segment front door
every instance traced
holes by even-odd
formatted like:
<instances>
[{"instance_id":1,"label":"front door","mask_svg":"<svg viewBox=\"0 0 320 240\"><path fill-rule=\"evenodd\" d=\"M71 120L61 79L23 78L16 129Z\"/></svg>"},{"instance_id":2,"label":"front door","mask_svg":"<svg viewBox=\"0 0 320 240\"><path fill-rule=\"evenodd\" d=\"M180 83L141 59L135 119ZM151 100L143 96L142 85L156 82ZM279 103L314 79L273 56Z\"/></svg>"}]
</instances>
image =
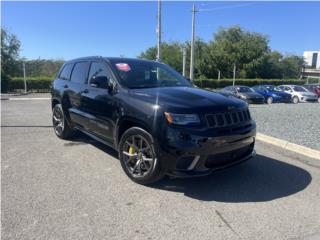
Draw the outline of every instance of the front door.
<instances>
[{"instance_id":1,"label":"front door","mask_svg":"<svg viewBox=\"0 0 320 240\"><path fill-rule=\"evenodd\" d=\"M81 98L81 104L90 118L87 119L87 128L90 129L90 132L99 137L113 144L113 132L115 124L113 119L113 115L115 112L115 103L113 94L107 87L108 84L96 85L98 84L93 84L93 78L104 77L111 83L115 81L113 77L110 69L105 62L101 61L101 62L96 61L91 63L88 80L87 91L83 92Z\"/></svg>"}]
</instances>

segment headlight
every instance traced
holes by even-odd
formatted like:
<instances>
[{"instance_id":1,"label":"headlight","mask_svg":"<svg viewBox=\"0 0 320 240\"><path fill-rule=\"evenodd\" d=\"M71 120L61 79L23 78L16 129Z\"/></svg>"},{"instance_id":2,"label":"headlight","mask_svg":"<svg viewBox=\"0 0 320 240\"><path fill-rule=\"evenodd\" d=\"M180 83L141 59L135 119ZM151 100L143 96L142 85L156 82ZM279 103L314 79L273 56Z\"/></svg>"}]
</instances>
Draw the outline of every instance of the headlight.
<instances>
[{"instance_id":1,"label":"headlight","mask_svg":"<svg viewBox=\"0 0 320 240\"><path fill-rule=\"evenodd\" d=\"M165 112L165 116L169 124L185 125L192 124L196 124L200 123L200 120L198 115L196 114L181 114L171 113Z\"/></svg>"}]
</instances>

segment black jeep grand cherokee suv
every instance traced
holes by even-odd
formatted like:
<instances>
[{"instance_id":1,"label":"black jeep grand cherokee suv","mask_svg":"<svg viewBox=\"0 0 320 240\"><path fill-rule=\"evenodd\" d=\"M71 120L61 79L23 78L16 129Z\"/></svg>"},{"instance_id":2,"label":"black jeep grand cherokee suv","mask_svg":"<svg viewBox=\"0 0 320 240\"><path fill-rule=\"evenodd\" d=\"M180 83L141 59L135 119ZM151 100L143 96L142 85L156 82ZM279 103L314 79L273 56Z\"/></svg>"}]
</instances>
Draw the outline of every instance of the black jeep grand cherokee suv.
<instances>
[{"instance_id":1,"label":"black jeep grand cherokee suv","mask_svg":"<svg viewBox=\"0 0 320 240\"><path fill-rule=\"evenodd\" d=\"M118 58L87 57L66 62L61 69L53 83L52 94L53 126L57 136L64 139L70 137L78 129L93 138L110 146L118 151L122 167L128 176L134 181L141 184L151 183L161 178L164 174L181 177L188 176L199 176L208 174L215 170L227 167L250 159L254 154L254 147L256 131L256 126L249 113L248 106L245 102L234 97L199 89L195 87L178 73L166 65L158 62L134 59Z\"/></svg>"}]
</instances>

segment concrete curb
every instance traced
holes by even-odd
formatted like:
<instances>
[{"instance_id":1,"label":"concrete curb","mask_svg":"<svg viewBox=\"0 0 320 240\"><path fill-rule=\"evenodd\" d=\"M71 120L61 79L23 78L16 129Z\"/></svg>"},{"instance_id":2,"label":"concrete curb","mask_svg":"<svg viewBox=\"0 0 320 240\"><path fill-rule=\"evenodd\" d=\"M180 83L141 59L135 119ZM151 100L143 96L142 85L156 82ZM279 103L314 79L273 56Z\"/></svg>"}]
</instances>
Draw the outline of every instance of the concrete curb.
<instances>
[{"instance_id":1,"label":"concrete curb","mask_svg":"<svg viewBox=\"0 0 320 240\"><path fill-rule=\"evenodd\" d=\"M296 144L283 140L266 135L259 133L257 133L256 139L261 141L264 142L280 147L284 149L289 150L314 159L320 160L320 151L309 148Z\"/></svg>"},{"instance_id":2,"label":"concrete curb","mask_svg":"<svg viewBox=\"0 0 320 240\"><path fill-rule=\"evenodd\" d=\"M18 101L34 100L49 100L52 98L47 97L49 98L43 97L35 97L27 98L17 97L15 98L1 98L1 100L5 100Z\"/></svg>"}]
</instances>

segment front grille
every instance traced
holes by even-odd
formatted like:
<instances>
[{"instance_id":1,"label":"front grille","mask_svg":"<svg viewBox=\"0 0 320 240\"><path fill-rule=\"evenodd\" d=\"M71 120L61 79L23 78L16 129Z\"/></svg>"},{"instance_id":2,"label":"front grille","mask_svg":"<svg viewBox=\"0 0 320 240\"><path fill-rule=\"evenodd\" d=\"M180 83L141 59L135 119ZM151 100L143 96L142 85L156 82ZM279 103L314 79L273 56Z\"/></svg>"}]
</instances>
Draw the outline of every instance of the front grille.
<instances>
[{"instance_id":1,"label":"front grille","mask_svg":"<svg viewBox=\"0 0 320 240\"><path fill-rule=\"evenodd\" d=\"M229 112L212 114L207 114L206 117L208 125L211 128L217 128L230 126L247 122L251 119L250 113L248 109L245 109L245 110Z\"/></svg>"}]
</instances>

